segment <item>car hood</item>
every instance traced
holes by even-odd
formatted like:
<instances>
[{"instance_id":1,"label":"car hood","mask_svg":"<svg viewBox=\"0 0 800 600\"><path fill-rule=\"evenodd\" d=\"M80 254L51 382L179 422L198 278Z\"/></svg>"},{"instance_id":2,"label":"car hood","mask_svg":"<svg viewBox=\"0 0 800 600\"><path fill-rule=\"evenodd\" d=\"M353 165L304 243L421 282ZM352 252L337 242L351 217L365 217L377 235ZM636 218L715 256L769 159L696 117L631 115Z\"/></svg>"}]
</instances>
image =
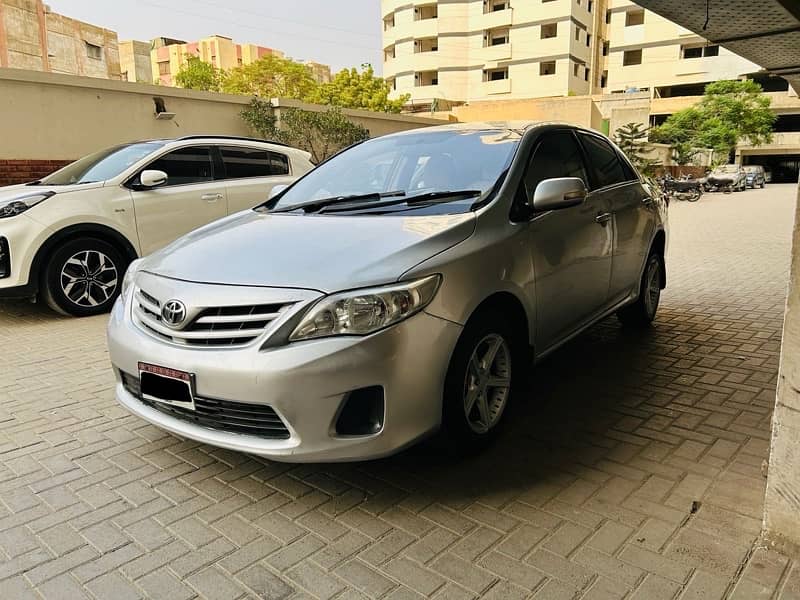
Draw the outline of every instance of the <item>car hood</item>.
<instances>
[{"instance_id":1,"label":"car hood","mask_svg":"<svg viewBox=\"0 0 800 600\"><path fill-rule=\"evenodd\" d=\"M194 231L145 259L140 268L149 273L182 280L202 283L301 288L330 292L396 281L403 273L423 261L467 239L475 229L475 213L427 216L339 216L280 214L265 214L252 211L245 211Z\"/></svg>"},{"instance_id":2,"label":"car hood","mask_svg":"<svg viewBox=\"0 0 800 600\"><path fill-rule=\"evenodd\" d=\"M96 183L65 185L36 185L22 184L0 187L0 203L21 197L49 192L53 192L58 195L74 191L91 189L104 186L104 182L96 182Z\"/></svg>"}]
</instances>

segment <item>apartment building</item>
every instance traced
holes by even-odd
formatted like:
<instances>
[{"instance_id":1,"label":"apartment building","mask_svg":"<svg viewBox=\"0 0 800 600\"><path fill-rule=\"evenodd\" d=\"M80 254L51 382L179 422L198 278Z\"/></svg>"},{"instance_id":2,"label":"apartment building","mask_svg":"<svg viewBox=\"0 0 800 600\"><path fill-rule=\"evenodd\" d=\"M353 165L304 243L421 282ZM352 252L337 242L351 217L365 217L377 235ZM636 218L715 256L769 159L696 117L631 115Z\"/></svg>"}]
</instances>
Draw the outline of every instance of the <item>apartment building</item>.
<instances>
[{"instance_id":1,"label":"apartment building","mask_svg":"<svg viewBox=\"0 0 800 600\"><path fill-rule=\"evenodd\" d=\"M123 81L146 83L153 83L151 61L151 43L133 40L119 41L120 74Z\"/></svg>"},{"instance_id":2,"label":"apartment building","mask_svg":"<svg viewBox=\"0 0 800 600\"><path fill-rule=\"evenodd\" d=\"M152 79L162 85L175 86L175 77L187 60L187 55L197 56L204 62L211 64L220 69L230 69L242 65L249 64L267 55L274 55L282 57L283 53L277 50L250 44L237 44L229 37L215 35L193 42L163 38L158 38L153 41L150 55Z\"/></svg>"},{"instance_id":3,"label":"apartment building","mask_svg":"<svg viewBox=\"0 0 800 600\"><path fill-rule=\"evenodd\" d=\"M111 79L120 79L120 66L117 33L113 31L55 13L40 0L0 0L0 67L7 67Z\"/></svg>"},{"instance_id":4,"label":"apartment building","mask_svg":"<svg viewBox=\"0 0 800 600\"><path fill-rule=\"evenodd\" d=\"M759 71L758 66L717 46L708 45L702 38L627 0L460 0L434 1L382 0L384 75L392 84L395 94L411 94L411 104L445 106L469 101L515 99L647 90L653 93L682 93L683 86L701 87L706 82Z\"/></svg>"}]
</instances>

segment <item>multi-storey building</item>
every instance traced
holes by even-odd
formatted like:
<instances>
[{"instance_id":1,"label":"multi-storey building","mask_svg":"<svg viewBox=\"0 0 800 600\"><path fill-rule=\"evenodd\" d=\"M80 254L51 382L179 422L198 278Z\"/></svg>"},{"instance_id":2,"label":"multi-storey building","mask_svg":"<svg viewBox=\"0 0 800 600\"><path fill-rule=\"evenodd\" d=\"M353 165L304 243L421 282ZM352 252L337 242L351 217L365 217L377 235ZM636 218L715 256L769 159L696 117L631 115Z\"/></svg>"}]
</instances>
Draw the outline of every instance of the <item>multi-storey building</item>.
<instances>
[{"instance_id":1,"label":"multi-storey building","mask_svg":"<svg viewBox=\"0 0 800 600\"><path fill-rule=\"evenodd\" d=\"M254 62L260 58L269 55L283 56L282 52L273 49L250 44L237 44L231 38L215 35L193 42L187 42L162 38L158 38L152 42L151 61L152 78L161 85L175 86L175 77L181 68L187 61L187 56L197 56L204 62L211 64L220 69L229 69Z\"/></svg>"},{"instance_id":2,"label":"multi-storey building","mask_svg":"<svg viewBox=\"0 0 800 600\"><path fill-rule=\"evenodd\" d=\"M40 0L0 0L0 67L8 67L111 79L120 79L120 68L117 33L113 31L73 19L53 12Z\"/></svg>"},{"instance_id":3,"label":"multi-storey building","mask_svg":"<svg viewBox=\"0 0 800 600\"><path fill-rule=\"evenodd\" d=\"M707 45L702 38L626 0L419 0L382 0L384 55L384 76L391 82L396 94L410 93L412 103L440 105L478 100L513 99L576 95L644 89L669 94L683 86L699 87L706 82L758 71L758 66L717 46Z\"/></svg>"},{"instance_id":4,"label":"multi-storey building","mask_svg":"<svg viewBox=\"0 0 800 600\"><path fill-rule=\"evenodd\" d=\"M133 40L119 42L120 71L122 80L132 82L153 83L151 61L151 43Z\"/></svg>"}]
</instances>

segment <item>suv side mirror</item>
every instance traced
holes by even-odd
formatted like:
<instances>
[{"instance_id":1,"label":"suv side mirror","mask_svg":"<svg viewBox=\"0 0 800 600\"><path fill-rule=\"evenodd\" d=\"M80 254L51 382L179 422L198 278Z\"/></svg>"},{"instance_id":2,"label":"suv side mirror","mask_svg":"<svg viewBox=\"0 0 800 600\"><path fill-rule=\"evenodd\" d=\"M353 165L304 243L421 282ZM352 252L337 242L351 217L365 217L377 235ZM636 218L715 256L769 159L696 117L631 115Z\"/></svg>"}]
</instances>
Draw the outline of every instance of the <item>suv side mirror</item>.
<instances>
[{"instance_id":1,"label":"suv side mirror","mask_svg":"<svg viewBox=\"0 0 800 600\"><path fill-rule=\"evenodd\" d=\"M165 172L158 170L145 170L141 172L139 179L141 187L144 189L154 188L165 184L168 180L168 176Z\"/></svg>"},{"instance_id":2,"label":"suv side mirror","mask_svg":"<svg viewBox=\"0 0 800 600\"><path fill-rule=\"evenodd\" d=\"M546 179L540 182L535 189L532 204L533 209L537 211L557 210L579 205L586 199L587 191L584 182L580 178L570 177Z\"/></svg>"}]
</instances>

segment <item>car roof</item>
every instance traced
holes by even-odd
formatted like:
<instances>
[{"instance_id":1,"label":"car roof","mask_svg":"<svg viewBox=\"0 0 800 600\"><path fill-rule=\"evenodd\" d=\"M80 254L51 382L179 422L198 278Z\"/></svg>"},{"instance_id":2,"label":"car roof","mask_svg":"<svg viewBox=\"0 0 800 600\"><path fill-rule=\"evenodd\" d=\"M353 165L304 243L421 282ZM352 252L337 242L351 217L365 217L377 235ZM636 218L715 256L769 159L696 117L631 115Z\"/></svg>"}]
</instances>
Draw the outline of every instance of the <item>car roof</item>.
<instances>
[{"instance_id":1,"label":"car roof","mask_svg":"<svg viewBox=\"0 0 800 600\"><path fill-rule=\"evenodd\" d=\"M284 143L265 139L242 136L216 135L189 135L176 138L161 138L140 140L129 143L160 143L165 145L172 144L180 144L185 142L202 143L215 143L213 144L225 143L251 145L257 144L261 146L266 146L273 150L300 155L306 158L310 158L310 153Z\"/></svg>"},{"instance_id":2,"label":"car roof","mask_svg":"<svg viewBox=\"0 0 800 600\"><path fill-rule=\"evenodd\" d=\"M451 123L429 127L413 129L395 133L389 135L402 135L431 132L454 131L471 131L504 130L513 131L521 133L534 129L545 127L563 127L595 134L602 135L600 132L577 125L565 122L553 121L513 120L500 120L498 121L485 121L461 123Z\"/></svg>"}]
</instances>

